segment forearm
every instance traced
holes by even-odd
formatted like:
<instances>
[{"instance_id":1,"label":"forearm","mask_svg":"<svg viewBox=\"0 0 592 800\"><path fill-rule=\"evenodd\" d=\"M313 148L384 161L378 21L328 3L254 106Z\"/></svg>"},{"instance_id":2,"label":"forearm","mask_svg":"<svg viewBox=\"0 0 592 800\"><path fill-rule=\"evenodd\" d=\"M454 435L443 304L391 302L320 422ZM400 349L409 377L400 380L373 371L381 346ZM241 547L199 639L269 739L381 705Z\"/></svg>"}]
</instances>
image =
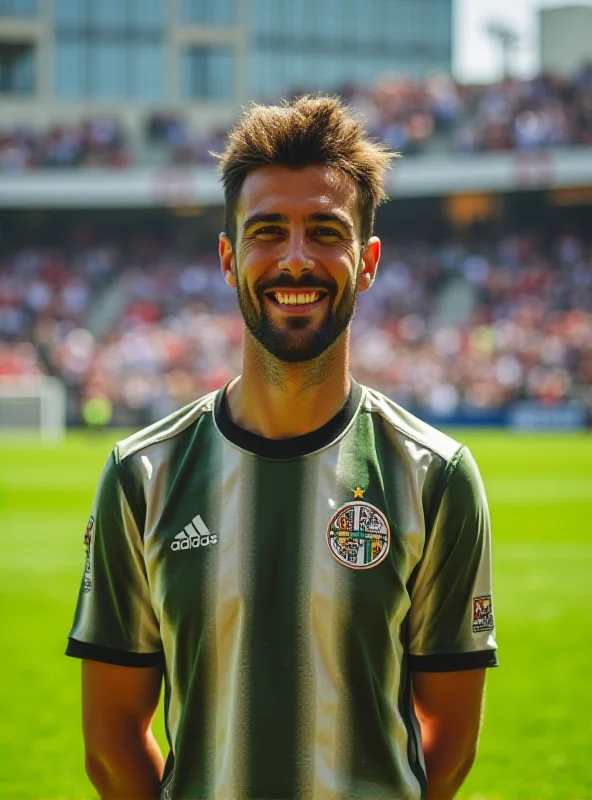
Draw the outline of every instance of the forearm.
<instances>
[{"instance_id":1,"label":"forearm","mask_svg":"<svg viewBox=\"0 0 592 800\"><path fill-rule=\"evenodd\" d=\"M151 731L142 736L113 736L108 749L94 750L87 747L86 756L86 770L89 778L102 800L153 800L159 797L164 764L162 753Z\"/></svg>"},{"instance_id":2,"label":"forearm","mask_svg":"<svg viewBox=\"0 0 592 800\"><path fill-rule=\"evenodd\" d=\"M485 669L444 672L414 672L413 677L413 697L416 714L421 728L423 752L426 766L429 800L452 800L468 774L475 759L479 735L485 674Z\"/></svg>"},{"instance_id":3,"label":"forearm","mask_svg":"<svg viewBox=\"0 0 592 800\"><path fill-rule=\"evenodd\" d=\"M451 750L447 743L442 741L433 740L424 745L424 757L426 766L428 790L428 800L452 800L461 786L468 774L474 761L474 752L463 753Z\"/></svg>"}]
</instances>

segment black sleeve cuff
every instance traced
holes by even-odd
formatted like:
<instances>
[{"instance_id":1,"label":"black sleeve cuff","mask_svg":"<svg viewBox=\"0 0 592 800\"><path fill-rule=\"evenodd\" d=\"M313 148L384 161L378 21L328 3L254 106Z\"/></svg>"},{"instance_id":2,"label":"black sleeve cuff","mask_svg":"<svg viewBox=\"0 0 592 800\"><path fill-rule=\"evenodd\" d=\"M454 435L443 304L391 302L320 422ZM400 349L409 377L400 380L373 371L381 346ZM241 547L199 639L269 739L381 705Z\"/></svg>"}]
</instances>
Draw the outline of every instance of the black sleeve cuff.
<instances>
[{"instance_id":1,"label":"black sleeve cuff","mask_svg":"<svg viewBox=\"0 0 592 800\"><path fill-rule=\"evenodd\" d=\"M409 666L412 671L425 672L446 672L471 670L498 666L497 653L493 650L462 653L429 655L418 656L414 655L409 656Z\"/></svg>"},{"instance_id":2,"label":"black sleeve cuff","mask_svg":"<svg viewBox=\"0 0 592 800\"><path fill-rule=\"evenodd\" d=\"M73 657L128 667L147 667L160 666L164 664L164 656L162 652L152 653L137 653L110 648L104 646L83 642L70 637L66 651L66 655Z\"/></svg>"}]
</instances>

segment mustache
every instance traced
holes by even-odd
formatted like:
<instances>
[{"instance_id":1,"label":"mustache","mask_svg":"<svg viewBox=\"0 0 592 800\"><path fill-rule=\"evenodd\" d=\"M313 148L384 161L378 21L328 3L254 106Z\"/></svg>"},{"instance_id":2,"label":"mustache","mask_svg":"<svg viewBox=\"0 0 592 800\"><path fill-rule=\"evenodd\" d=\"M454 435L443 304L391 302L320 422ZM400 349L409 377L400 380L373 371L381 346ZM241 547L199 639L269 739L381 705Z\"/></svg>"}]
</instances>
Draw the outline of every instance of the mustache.
<instances>
[{"instance_id":1,"label":"mustache","mask_svg":"<svg viewBox=\"0 0 592 800\"><path fill-rule=\"evenodd\" d=\"M337 285L335 281L324 280L310 273L297 281L286 274L282 273L276 277L265 281L257 282L254 287L257 294L261 294L271 290L292 289L323 289L330 293L334 294L337 290Z\"/></svg>"}]
</instances>

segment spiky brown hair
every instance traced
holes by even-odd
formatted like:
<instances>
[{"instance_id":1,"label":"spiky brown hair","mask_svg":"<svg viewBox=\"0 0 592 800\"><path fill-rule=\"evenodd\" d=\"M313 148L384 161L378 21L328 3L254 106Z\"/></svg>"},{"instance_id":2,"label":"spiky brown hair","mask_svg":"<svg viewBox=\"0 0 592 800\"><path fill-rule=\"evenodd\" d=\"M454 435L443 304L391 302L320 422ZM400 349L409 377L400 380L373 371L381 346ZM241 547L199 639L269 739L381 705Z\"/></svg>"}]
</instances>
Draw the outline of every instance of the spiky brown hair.
<instances>
[{"instance_id":1,"label":"spiky brown hair","mask_svg":"<svg viewBox=\"0 0 592 800\"><path fill-rule=\"evenodd\" d=\"M296 169L316 164L329 167L350 177L358 187L362 241L366 242L372 234L376 206L387 197L384 188L385 173L395 155L384 145L369 138L361 123L354 114L338 97L320 96L303 96L291 101L284 101L278 106L253 105L246 109L237 124L229 134L227 147L224 153L218 156L225 196L225 230L232 242L236 241L236 209L243 184L248 174L260 167L273 165Z\"/></svg>"}]
</instances>

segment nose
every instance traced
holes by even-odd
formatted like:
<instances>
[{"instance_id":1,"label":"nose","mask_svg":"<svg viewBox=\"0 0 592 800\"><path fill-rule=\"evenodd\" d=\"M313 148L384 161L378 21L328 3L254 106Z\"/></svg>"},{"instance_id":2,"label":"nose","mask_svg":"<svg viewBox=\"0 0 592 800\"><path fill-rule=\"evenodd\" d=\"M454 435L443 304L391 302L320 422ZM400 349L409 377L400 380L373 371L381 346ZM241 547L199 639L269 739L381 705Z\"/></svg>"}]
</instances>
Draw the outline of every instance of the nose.
<instances>
[{"instance_id":1,"label":"nose","mask_svg":"<svg viewBox=\"0 0 592 800\"><path fill-rule=\"evenodd\" d=\"M290 272L296 278L298 278L314 269L315 265L314 261L308 254L306 250L306 238L304 233L293 233L289 238L286 251L278 265L279 269L285 272Z\"/></svg>"}]
</instances>

